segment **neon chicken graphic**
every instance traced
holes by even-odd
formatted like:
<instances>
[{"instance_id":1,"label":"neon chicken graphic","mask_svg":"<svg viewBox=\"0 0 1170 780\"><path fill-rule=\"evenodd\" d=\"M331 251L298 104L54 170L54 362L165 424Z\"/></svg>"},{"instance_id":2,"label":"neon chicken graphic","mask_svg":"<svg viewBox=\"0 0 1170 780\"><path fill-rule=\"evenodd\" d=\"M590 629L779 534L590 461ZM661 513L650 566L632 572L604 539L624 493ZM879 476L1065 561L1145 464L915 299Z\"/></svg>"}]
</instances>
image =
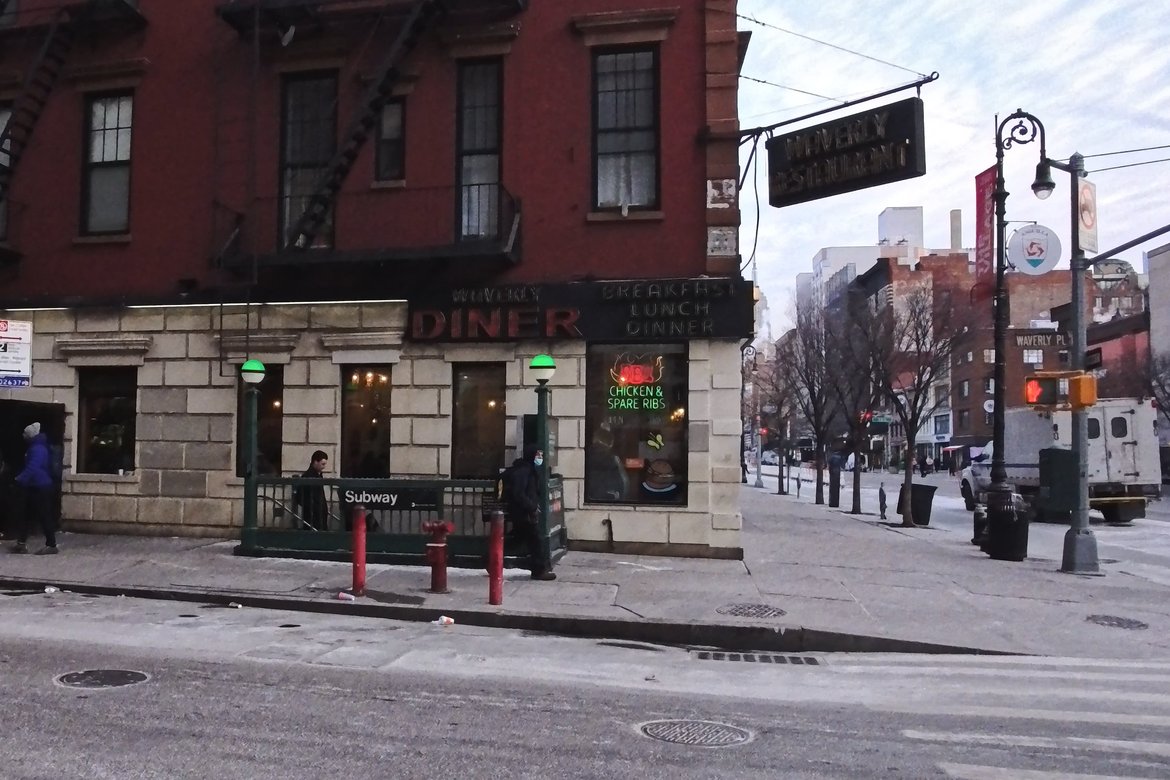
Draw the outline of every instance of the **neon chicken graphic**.
<instances>
[{"instance_id":1,"label":"neon chicken graphic","mask_svg":"<svg viewBox=\"0 0 1170 780\"><path fill-rule=\"evenodd\" d=\"M616 359L614 365L610 370L611 377L616 384L623 386L653 384L660 381L664 372L663 364L664 360L662 356L657 356L652 363L647 355L632 356L628 353L622 353Z\"/></svg>"}]
</instances>

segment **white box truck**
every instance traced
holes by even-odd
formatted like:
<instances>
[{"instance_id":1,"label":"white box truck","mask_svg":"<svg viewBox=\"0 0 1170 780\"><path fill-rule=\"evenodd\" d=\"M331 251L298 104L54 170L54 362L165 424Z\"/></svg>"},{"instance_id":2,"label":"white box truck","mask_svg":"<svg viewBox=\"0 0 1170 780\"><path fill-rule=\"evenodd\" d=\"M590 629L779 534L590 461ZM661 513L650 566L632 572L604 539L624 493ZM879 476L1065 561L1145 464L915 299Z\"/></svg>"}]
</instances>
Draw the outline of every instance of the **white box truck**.
<instances>
[{"instance_id":1,"label":"white box truck","mask_svg":"<svg viewBox=\"0 0 1170 780\"><path fill-rule=\"evenodd\" d=\"M1160 496L1161 476L1157 429L1157 411L1151 399L1116 398L1100 400L1087 410L1088 439L1087 468L1090 508L1101 511L1106 522L1121 523L1144 517L1147 502ZM1034 520L1066 521L1075 483L1061 477L1056 484L1042 485L1040 462L1043 449L1071 450L1071 411L1044 412L1028 407L1006 409L1005 415L1005 467L1008 483L1032 511ZM987 503L993 448L990 442L978 458L961 474L960 489L968 508L973 510L976 503ZM1075 467L1071 475L1075 481Z\"/></svg>"}]
</instances>

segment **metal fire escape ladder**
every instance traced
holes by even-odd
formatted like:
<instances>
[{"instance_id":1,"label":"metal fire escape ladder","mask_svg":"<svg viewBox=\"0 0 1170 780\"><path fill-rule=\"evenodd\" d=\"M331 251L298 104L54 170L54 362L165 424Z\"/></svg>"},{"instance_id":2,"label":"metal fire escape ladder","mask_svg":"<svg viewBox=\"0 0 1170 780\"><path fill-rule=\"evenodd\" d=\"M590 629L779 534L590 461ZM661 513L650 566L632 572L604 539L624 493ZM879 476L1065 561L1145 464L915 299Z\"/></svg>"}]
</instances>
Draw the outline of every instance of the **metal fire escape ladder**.
<instances>
[{"instance_id":1,"label":"metal fire escape ladder","mask_svg":"<svg viewBox=\"0 0 1170 780\"><path fill-rule=\"evenodd\" d=\"M0 201L4 200L12 177L24 152L31 141L33 131L68 57L73 45L75 33L70 14L67 10L61 10L55 15L38 53L37 58L25 77L21 90L12 106L10 118L0 135L0 149L7 151L7 165L0 164Z\"/></svg>"},{"instance_id":2,"label":"metal fire escape ladder","mask_svg":"<svg viewBox=\"0 0 1170 780\"><path fill-rule=\"evenodd\" d=\"M380 111L389 98L393 87L400 75L400 67L405 58L416 48L423 34L436 23L447 10L445 0L416 0L403 26L366 91L345 133L338 151L334 155L291 234L293 238L286 249L303 250L311 246L357 157L367 139L377 123Z\"/></svg>"}]
</instances>

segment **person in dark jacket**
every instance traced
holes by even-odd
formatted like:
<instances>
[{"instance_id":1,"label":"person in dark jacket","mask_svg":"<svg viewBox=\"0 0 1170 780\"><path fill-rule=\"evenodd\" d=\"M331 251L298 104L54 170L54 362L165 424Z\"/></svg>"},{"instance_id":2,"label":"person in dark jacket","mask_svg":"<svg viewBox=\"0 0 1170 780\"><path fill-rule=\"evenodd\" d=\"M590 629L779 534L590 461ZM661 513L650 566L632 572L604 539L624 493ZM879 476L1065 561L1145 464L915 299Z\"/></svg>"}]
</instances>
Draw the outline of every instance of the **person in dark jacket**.
<instances>
[{"instance_id":1,"label":"person in dark jacket","mask_svg":"<svg viewBox=\"0 0 1170 780\"><path fill-rule=\"evenodd\" d=\"M547 560L545 543L541 538L539 518L539 493L540 485L539 470L543 463L543 452L536 445L525 445L523 457L516 459L507 474L508 482L505 486L506 504L505 511L515 534L525 541L529 552L532 579L546 581L555 580L556 576L551 569L551 562Z\"/></svg>"},{"instance_id":2,"label":"person in dark jacket","mask_svg":"<svg viewBox=\"0 0 1170 780\"><path fill-rule=\"evenodd\" d=\"M305 484L297 487L295 497L295 506L299 507L301 521L313 529L321 531L327 530L329 517L328 505L325 494L324 485ZM312 479L321 480L328 463L328 455L323 451L317 450L312 453L310 465L301 475L302 479Z\"/></svg>"},{"instance_id":3,"label":"person in dark jacket","mask_svg":"<svg viewBox=\"0 0 1170 780\"><path fill-rule=\"evenodd\" d=\"M52 511L52 500L54 484L51 468L51 455L47 436L41 432L40 423L34 422L24 429L23 435L27 445L24 468L15 478L16 485L25 492L25 510L23 520L20 524L16 543L12 549L16 553L26 553L28 530L31 522L35 519L44 533L46 545L36 554L54 554L58 553Z\"/></svg>"}]
</instances>

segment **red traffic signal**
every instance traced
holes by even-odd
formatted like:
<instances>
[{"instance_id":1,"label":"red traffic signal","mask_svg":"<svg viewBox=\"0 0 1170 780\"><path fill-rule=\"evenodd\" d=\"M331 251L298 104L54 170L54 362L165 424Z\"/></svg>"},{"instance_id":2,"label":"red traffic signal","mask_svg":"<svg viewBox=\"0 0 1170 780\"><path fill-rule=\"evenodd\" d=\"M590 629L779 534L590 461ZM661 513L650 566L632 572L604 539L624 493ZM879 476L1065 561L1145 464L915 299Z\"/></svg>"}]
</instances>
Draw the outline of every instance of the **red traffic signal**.
<instances>
[{"instance_id":1,"label":"red traffic signal","mask_svg":"<svg viewBox=\"0 0 1170 780\"><path fill-rule=\"evenodd\" d=\"M759 428L759 432L761 436L766 436L769 430L765 427Z\"/></svg>"}]
</instances>

